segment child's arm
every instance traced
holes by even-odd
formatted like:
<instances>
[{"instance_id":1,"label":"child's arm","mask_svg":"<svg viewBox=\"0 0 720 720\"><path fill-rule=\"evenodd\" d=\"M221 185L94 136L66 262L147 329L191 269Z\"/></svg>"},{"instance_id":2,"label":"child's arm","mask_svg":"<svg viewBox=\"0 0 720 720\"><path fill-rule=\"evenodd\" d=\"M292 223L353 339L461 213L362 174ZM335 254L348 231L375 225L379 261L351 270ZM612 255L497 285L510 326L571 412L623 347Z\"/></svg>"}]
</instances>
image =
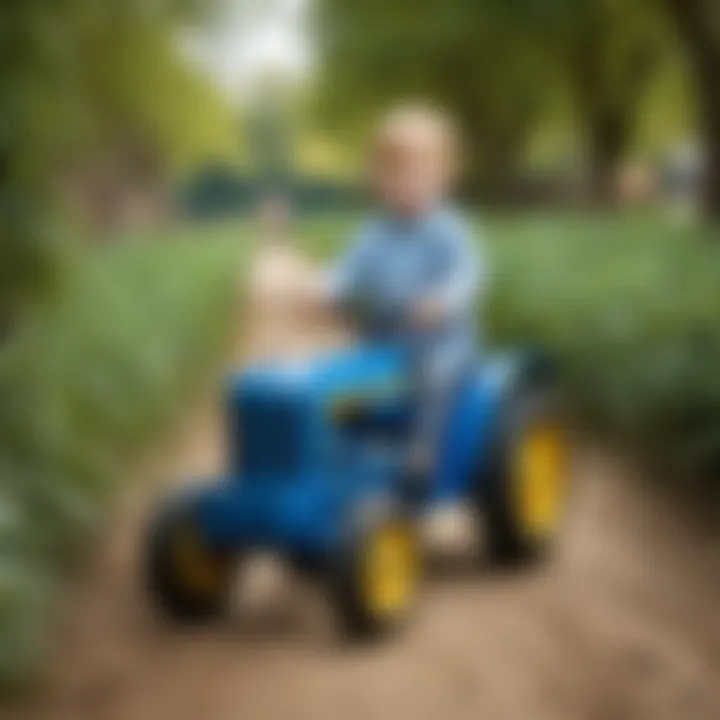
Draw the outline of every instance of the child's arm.
<instances>
[{"instance_id":1,"label":"child's arm","mask_svg":"<svg viewBox=\"0 0 720 720\"><path fill-rule=\"evenodd\" d=\"M322 275L316 294L318 303L330 311L342 312L353 299L362 281L369 253L369 233L363 229L350 243L346 249Z\"/></svg>"},{"instance_id":2,"label":"child's arm","mask_svg":"<svg viewBox=\"0 0 720 720\"><path fill-rule=\"evenodd\" d=\"M326 295L328 302L337 307L342 307L353 295L358 284L358 280L362 273L362 268L364 264L365 247L361 237L353 242L349 247L331 267L326 277Z\"/></svg>"},{"instance_id":3,"label":"child's arm","mask_svg":"<svg viewBox=\"0 0 720 720\"><path fill-rule=\"evenodd\" d=\"M445 230L444 249L446 257L447 269L440 283L418 304L415 314L415 321L420 325L426 327L438 324L471 311L481 288L485 274L479 251L478 244L472 236L471 229L464 223L454 222Z\"/></svg>"}]
</instances>

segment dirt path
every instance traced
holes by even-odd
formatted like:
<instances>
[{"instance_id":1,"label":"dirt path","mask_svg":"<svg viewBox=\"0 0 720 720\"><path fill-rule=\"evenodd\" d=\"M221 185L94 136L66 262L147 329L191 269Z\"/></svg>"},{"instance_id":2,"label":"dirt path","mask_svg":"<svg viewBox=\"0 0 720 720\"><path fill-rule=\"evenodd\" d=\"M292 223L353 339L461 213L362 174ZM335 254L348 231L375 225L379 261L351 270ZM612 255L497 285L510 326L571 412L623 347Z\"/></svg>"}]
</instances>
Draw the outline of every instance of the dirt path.
<instances>
[{"instance_id":1,"label":"dirt path","mask_svg":"<svg viewBox=\"0 0 720 720\"><path fill-rule=\"evenodd\" d=\"M515 576L451 573L430 581L421 612L407 634L379 646L352 650L337 643L323 605L313 590L290 581L273 591L272 602L251 603L212 627L192 632L170 628L149 614L135 578L137 544L155 493L162 493L163 479L213 474L220 462L222 433L213 396L189 413L186 425L147 474L153 497L140 490L126 498L84 577L73 591L47 679L33 696L3 717L7 720L275 720L404 719L421 720L717 720L720 716L720 549L718 541L682 524L671 507L632 481L624 464L590 448L579 449L575 471L578 492L557 558L543 571Z\"/></svg>"}]
</instances>

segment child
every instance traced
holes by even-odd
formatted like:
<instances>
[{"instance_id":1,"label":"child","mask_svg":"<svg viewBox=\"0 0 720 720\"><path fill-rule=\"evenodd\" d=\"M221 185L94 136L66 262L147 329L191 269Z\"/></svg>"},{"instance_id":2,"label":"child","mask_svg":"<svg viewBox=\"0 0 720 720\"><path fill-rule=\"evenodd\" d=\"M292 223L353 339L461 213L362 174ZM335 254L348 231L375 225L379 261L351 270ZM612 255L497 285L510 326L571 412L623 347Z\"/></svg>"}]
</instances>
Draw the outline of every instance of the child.
<instances>
[{"instance_id":1,"label":"child","mask_svg":"<svg viewBox=\"0 0 720 720\"><path fill-rule=\"evenodd\" d=\"M417 421L411 440L405 487L412 498L421 498L433 473L437 444L453 392L470 363L474 347L473 311L480 278L479 262L467 223L445 204L455 178L457 149L451 123L442 113L426 107L402 107L384 117L376 130L371 157L371 180L382 210L376 218L366 221L345 254L331 270L324 297L341 310L355 310L357 329L364 339L404 343L411 350L418 407Z\"/></svg>"}]
</instances>

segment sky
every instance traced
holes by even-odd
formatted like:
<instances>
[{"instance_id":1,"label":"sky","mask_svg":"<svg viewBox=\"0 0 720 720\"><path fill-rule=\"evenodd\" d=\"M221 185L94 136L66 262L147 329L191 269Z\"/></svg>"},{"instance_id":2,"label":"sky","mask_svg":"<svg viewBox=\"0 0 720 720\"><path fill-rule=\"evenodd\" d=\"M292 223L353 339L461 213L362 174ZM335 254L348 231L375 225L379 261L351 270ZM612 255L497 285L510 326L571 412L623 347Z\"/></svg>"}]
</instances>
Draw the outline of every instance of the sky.
<instances>
[{"instance_id":1,"label":"sky","mask_svg":"<svg viewBox=\"0 0 720 720\"><path fill-rule=\"evenodd\" d=\"M301 82L312 68L312 48L307 28L308 0L227 0L227 7L217 21L208 27L194 30L183 39L183 44L190 55L211 77L231 99L239 102L252 91L254 83L266 72L280 73L295 82Z\"/></svg>"}]
</instances>

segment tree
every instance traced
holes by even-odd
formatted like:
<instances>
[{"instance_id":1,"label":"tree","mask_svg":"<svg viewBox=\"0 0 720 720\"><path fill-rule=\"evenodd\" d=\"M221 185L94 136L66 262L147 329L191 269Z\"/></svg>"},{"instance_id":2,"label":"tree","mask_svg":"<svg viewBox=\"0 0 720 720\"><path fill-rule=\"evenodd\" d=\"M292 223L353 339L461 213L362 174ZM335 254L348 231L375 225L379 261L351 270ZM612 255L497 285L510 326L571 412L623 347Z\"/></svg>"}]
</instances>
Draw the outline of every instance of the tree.
<instances>
[{"instance_id":1,"label":"tree","mask_svg":"<svg viewBox=\"0 0 720 720\"><path fill-rule=\"evenodd\" d=\"M201 149L217 146L218 139L234 137L233 119L222 103L177 52L176 32L197 14L200 0L161 0L152 3L141 0L25 0L5 4L0 19L0 244L0 325L4 325L58 273L59 255L63 247L54 212L62 179L107 157L114 163L157 161L171 166L186 161Z\"/></svg>"},{"instance_id":2,"label":"tree","mask_svg":"<svg viewBox=\"0 0 720 720\"><path fill-rule=\"evenodd\" d=\"M318 4L318 35L322 39L321 56L325 62L324 90L326 109L340 118L398 97L417 94L435 98L453 110L462 121L469 144L469 157L475 177L498 184L513 176L523 158L529 138L548 113L558 94L568 95L588 157L591 195L602 203L612 200L616 171L633 138L637 112L667 44L667 36L654 0L519 0L450 0L440 3L429 0L382 2L375 0L320 0Z\"/></svg>"},{"instance_id":3,"label":"tree","mask_svg":"<svg viewBox=\"0 0 720 720\"><path fill-rule=\"evenodd\" d=\"M320 39L322 111L338 124L353 127L382 106L404 99L424 99L437 102L455 112L464 131L470 183L475 186L500 185L512 177L522 157L525 144L547 98L545 87L551 67L531 17L515 3L450 0L440 3L429 0L399 0L389 3L378 0L319 0L316 7L317 35Z\"/></svg>"},{"instance_id":4,"label":"tree","mask_svg":"<svg viewBox=\"0 0 720 720\"><path fill-rule=\"evenodd\" d=\"M720 220L720 4L715 0L667 0L668 7L677 24L679 33L694 71L694 77L701 119L701 131L704 137L705 153L705 182L703 194L703 205L708 216Z\"/></svg>"},{"instance_id":5,"label":"tree","mask_svg":"<svg viewBox=\"0 0 720 720\"><path fill-rule=\"evenodd\" d=\"M554 30L550 33L556 37L555 47L561 64L561 71L566 75L581 134L586 148L590 173L590 196L601 205L614 202L618 167L633 140L639 108L668 47L667 35L662 18L651 0L569 0L558 6Z\"/></svg>"}]
</instances>

